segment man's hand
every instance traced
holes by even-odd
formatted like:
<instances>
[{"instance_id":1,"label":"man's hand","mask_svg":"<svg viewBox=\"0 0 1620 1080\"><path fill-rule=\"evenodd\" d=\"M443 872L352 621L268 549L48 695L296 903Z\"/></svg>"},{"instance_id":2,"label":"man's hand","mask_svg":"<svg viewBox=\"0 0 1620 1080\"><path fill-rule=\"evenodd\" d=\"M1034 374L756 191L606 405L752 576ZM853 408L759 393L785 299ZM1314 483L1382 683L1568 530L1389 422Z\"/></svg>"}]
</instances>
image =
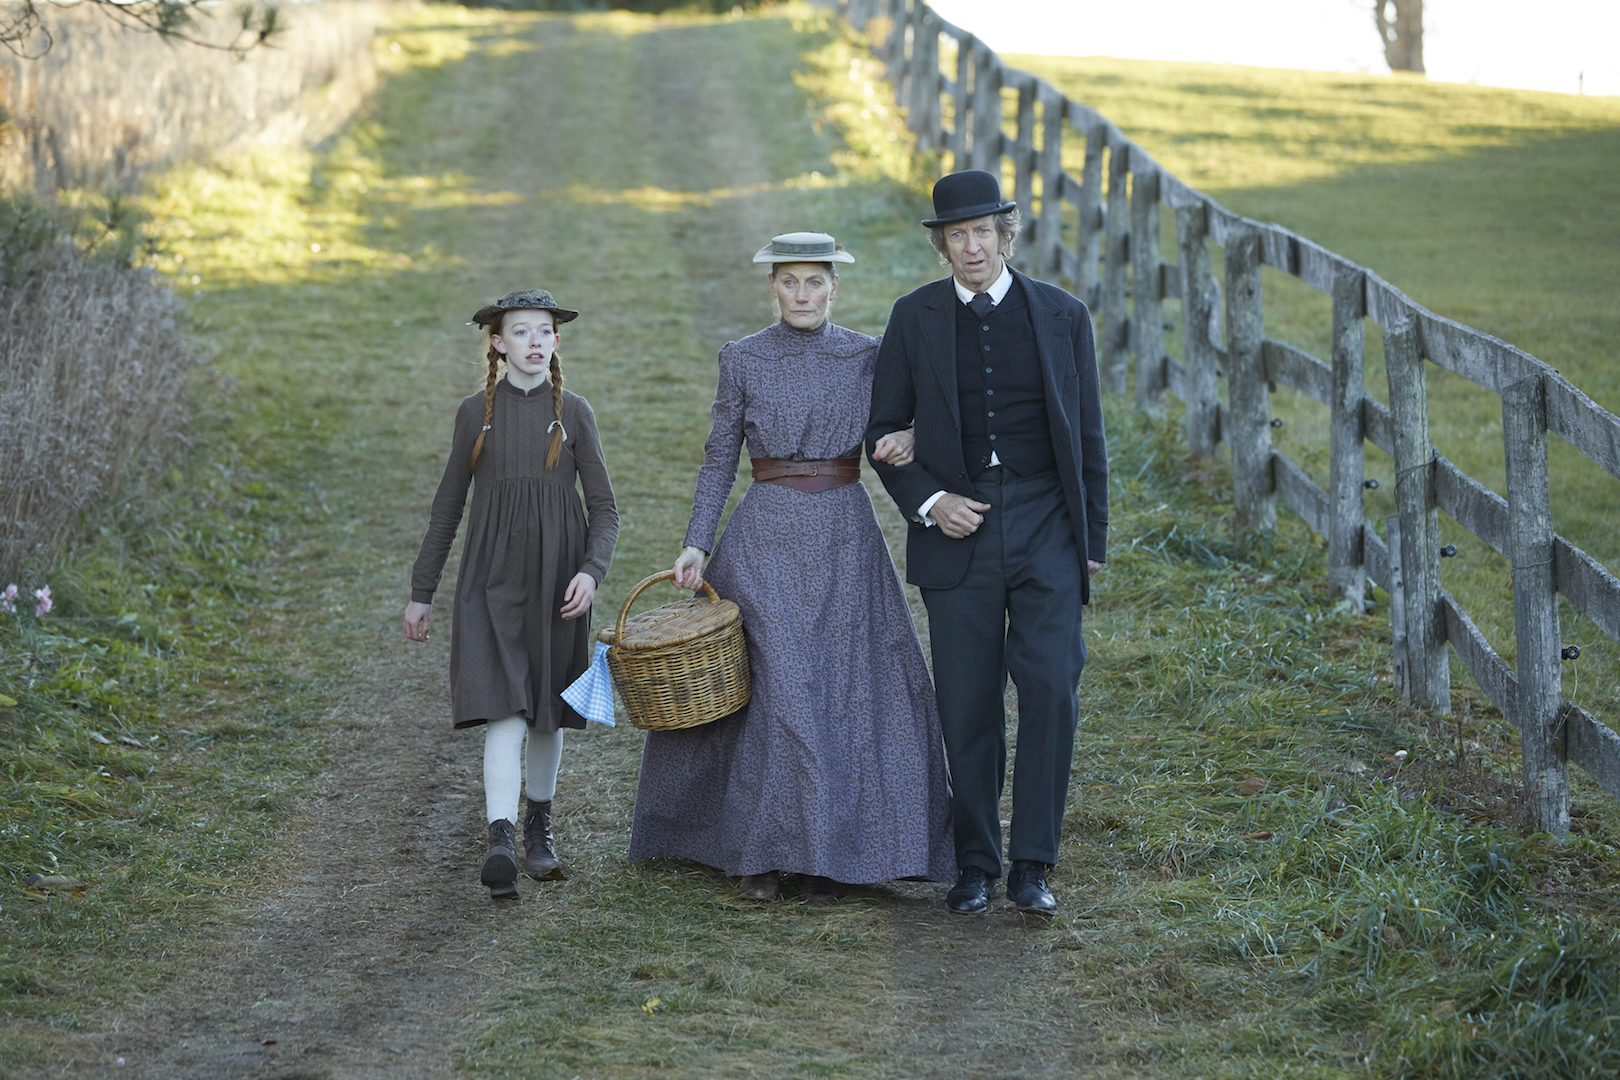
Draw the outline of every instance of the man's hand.
<instances>
[{"instance_id":1,"label":"man's hand","mask_svg":"<svg viewBox=\"0 0 1620 1080\"><path fill-rule=\"evenodd\" d=\"M945 535L952 538L964 538L974 533L983 522L983 513L991 509L991 505L951 493L946 493L937 500L929 511L929 515Z\"/></svg>"},{"instance_id":2,"label":"man's hand","mask_svg":"<svg viewBox=\"0 0 1620 1080\"><path fill-rule=\"evenodd\" d=\"M877 440L871 456L874 461L898 467L910 464L914 456L915 435L913 429L902 429L883 436Z\"/></svg>"},{"instance_id":3,"label":"man's hand","mask_svg":"<svg viewBox=\"0 0 1620 1080\"><path fill-rule=\"evenodd\" d=\"M1088 559L1086 563L1088 578L1094 577L1096 573L1102 569L1103 563Z\"/></svg>"}]
</instances>

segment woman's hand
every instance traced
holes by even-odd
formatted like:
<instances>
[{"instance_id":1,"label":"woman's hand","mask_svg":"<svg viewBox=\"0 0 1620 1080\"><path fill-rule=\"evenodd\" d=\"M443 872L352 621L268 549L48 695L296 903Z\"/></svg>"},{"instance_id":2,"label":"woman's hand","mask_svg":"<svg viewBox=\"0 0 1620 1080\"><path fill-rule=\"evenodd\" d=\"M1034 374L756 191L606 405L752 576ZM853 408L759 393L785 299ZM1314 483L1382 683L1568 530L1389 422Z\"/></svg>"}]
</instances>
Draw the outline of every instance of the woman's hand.
<instances>
[{"instance_id":1,"label":"woman's hand","mask_svg":"<svg viewBox=\"0 0 1620 1080\"><path fill-rule=\"evenodd\" d=\"M412 641L423 642L427 641L429 636L429 625L432 605L411 601L405 610L403 622L405 635Z\"/></svg>"},{"instance_id":2,"label":"woman's hand","mask_svg":"<svg viewBox=\"0 0 1620 1080\"><path fill-rule=\"evenodd\" d=\"M913 429L902 429L882 436L875 445L872 455L873 460L892 466L903 466L911 463L914 458L915 435Z\"/></svg>"},{"instance_id":3,"label":"woman's hand","mask_svg":"<svg viewBox=\"0 0 1620 1080\"><path fill-rule=\"evenodd\" d=\"M702 572L706 561L706 554L700 547L686 546L682 550L673 567L675 585L681 589L696 590L701 588L703 584Z\"/></svg>"},{"instance_id":4,"label":"woman's hand","mask_svg":"<svg viewBox=\"0 0 1620 1080\"><path fill-rule=\"evenodd\" d=\"M592 605L596 588L596 582L589 574L581 571L571 579L565 593L565 603L561 609L562 617L568 621L588 612Z\"/></svg>"}]
</instances>

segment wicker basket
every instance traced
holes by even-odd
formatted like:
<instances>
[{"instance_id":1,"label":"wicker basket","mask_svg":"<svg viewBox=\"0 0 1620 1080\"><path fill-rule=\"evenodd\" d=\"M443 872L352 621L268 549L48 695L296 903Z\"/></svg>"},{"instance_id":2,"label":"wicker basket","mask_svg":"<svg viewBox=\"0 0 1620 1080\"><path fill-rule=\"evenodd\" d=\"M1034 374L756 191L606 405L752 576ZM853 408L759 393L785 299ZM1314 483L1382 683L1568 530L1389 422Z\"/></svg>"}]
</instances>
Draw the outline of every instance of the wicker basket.
<instances>
[{"instance_id":1,"label":"wicker basket","mask_svg":"<svg viewBox=\"0 0 1620 1080\"><path fill-rule=\"evenodd\" d=\"M652 584L675 577L671 570L650 576L636 585L622 604L614 630L602 629L597 638L610 646L607 662L632 724L644 730L670 730L700 726L730 714L748 703L751 693L751 681L740 610L734 602L721 599L705 581L703 597L694 596L650 610L626 621L632 603Z\"/></svg>"}]
</instances>

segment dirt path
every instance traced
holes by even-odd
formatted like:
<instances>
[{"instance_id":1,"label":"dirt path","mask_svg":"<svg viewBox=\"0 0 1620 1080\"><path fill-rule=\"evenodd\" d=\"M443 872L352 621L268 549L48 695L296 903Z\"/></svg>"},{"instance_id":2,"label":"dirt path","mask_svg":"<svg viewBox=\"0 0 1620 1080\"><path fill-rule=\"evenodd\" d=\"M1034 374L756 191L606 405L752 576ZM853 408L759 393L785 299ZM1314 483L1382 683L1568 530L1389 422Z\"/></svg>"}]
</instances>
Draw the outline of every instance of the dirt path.
<instances>
[{"instance_id":1,"label":"dirt path","mask_svg":"<svg viewBox=\"0 0 1620 1080\"><path fill-rule=\"evenodd\" d=\"M362 718L342 755L309 798L282 851L274 853L276 885L237 918L213 929L207 962L158 999L127 1003L99 1038L106 1061L121 1055L137 1077L295 1076L374 1077L445 1076L453 1071L459 1029L505 964L499 915L487 905L469 904L463 886L477 840L468 827L477 788L476 761L443 725L420 722L443 707L439 656L401 657L395 652L362 662L349 696L331 706L333 719Z\"/></svg>"},{"instance_id":2,"label":"dirt path","mask_svg":"<svg viewBox=\"0 0 1620 1080\"><path fill-rule=\"evenodd\" d=\"M472 389L470 374L441 358L470 351L455 321L466 301L533 280L566 282L565 300L588 310L564 352L571 381L597 407L625 521L618 560L595 615L604 622L634 580L667 562L684 527L718 345L764 324L770 309L748 253L775 231L858 221L863 210L823 194L812 199L784 180L834 168L788 75L795 45L784 23L773 55L740 55L748 41L712 24L615 24L612 18L487 35L471 58L385 90L379 119L409 107L419 129L385 143L390 171L462 179L458 195L381 226L390 204L360 205L373 243L440 246L444 293L428 329L403 329L398 385L352 412L355 445L376 444L329 477L336 517L366 547L333 560L327 576L366 623L342 695L330 701L332 763L269 860L271 882L255 900L209 930L205 959L155 998L123 1002L88 1025L97 1076L119 1055L126 1075L148 1077L436 1077L493 1067L477 1055L513 1036L503 1025L514 1012L550 1016L546 993L605 1001L637 1018L645 961L648 928L572 963L555 949L571 926L643 918L616 898L642 886L670 889L670 871L624 864L639 735L624 728L570 735L559 791L559 841L572 877L557 887L523 882L520 904L493 906L475 882L483 835L479 737L448 729L446 632L422 649L397 641L398 608L456 398ZM935 884L866 890L841 918L864 948L857 963L807 975L787 1008L758 1005L767 993L729 989L730 1035L674 1026L622 1058L607 1034L592 1049L524 1059L515 1075L784 1075L833 1052L839 1076L1074 1076L1073 1054L1092 1039L1083 1011L1049 999L1041 972L1080 931L1026 926L1008 911L975 921L948 918ZM841 321L876 332L891 296L851 275ZM728 889L722 879L683 878L710 910ZM831 932L784 910L768 933ZM752 1051L737 1048L739 1023L776 1032ZM904 529L875 484L872 495L893 543ZM747 980L779 964L766 947ZM401 430L421 432L408 450L396 444ZM367 374L334 365L334 379ZM908 248L898 262L927 266ZM586 990L561 990L565 974Z\"/></svg>"}]
</instances>

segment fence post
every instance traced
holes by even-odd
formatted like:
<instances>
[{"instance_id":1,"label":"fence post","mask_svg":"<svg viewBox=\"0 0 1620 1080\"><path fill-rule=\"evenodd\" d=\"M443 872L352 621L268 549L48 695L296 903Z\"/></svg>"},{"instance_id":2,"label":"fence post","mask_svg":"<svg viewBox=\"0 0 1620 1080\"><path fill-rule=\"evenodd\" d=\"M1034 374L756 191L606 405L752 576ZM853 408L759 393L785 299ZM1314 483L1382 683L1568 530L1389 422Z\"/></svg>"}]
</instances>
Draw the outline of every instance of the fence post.
<instances>
[{"instance_id":1,"label":"fence post","mask_svg":"<svg viewBox=\"0 0 1620 1080\"><path fill-rule=\"evenodd\" d=\"M927 70L925 115L927 119L931 150L937 151L945 148L945 135L943 127L943 109L941 98L943 87L943 75L940 69L940 42L937 21L931 9L924 7L924 16L927 25L925 66Z\"/></svg>"},{"instance_id":2,"label":"fence post","mask_svg":"<svg viewBox=\"0 0 1620 1080\"><path fill-rule=\"evenodd\" d=\"M916 130L916 120L920 98L919 88L922 70L917 60L922 49L922 21L925 5L924 0L908 0L904 5L905 18L902 24L909 45L902 54L900 79L895 83L896 101L903 109L910 129Z\"/></svg>"},{"instance_id":3,"label":"fence post","mask_svg":"<svg viewBox=\"0 0 1620 1080\"><path fill-rule=\"evenodd\" d=\"M1445 714L1450 711L1449 659L1440 603L1440 542L1433 467L1434 457L1429 438L1425 362L1419 349L1416 325L1404 317L1385 334L1385 355L1394 438L1397 506L1400 516L1401 558L1405 588L1406 643L1413 702L1422 707Z\"/></svg>"},{"instance_id":4,"label":"fence post","mask_svg":"<svg viewBox=\"0 0 1620 1080\"><path fill-rule=\"evenodd\" d=\"M1162 255L1158 208L1160 188L1159 172L1154 170L1134 170L1131 192L1131 221L1133 277L1132 292L1131 344L1137 360L1136 401L1138 409L1157 413L1162 407L1162 399L1167 381L1166 375L1162 297Z\"/></svg>"},{"instance_id":5,"label":"fence post","mask_svg":"<svg viewBox=\"0 0 1620 1080\"><path fill-rule=\"evenodd\" d=\"M1409 704L1412 698L1412 682L1408 655L1405 608L1405 582L1401 558L1400 516L1392 515L1386 518L1386 538L1389 557L1389 579L1386 584L1390 600L1390 620L1392 640L1392 672L1396 688L1401 700Z\"/></svg>"},{"instance_id":6,"label":"fence post","mask_svg":"<svg viewBox=\"0 0 1620 1080\"><path fill-rule=\"evenodd\" d=\"M1213 457L1218 416L1218 401L1215 348L1210 333L1216 300L1207 242L1208 228L1207 204L1201 203L1176 210L1177 237L1182 277L1182 313L1187 395L1185 419L1188 443L1194 453L1204 457Z\"/></svg>"},{"instance_id":7,"label":"fence post","mask_svg":"<svg viewBox=\"0 0 1620 1080\"><path fill-rule=\"evenodd\" d=\"M1030 225L1031 241L1039 243L1040 222L1034 213L1033 181L1035 161L1034 139L1036 83L1028 78L1018 90L1016 121L1016 134L1012 154L1014 161L1014 199L1021 211L1023 220ZM1039 274L1033 265L1035 248L1030 242L1018 247L1019 255L1014 261L1026 272Z\"/></svg>"},{"instance_id":8,"label":"fence post","mask_svg":"<svg viewBox=\"0 0 1620 1080\"><path fill-rule=\"evenodd\" d=\"M1130 167L1129 143L1110 146L1109 182L1105 224L1105 270L1101 289L1103 330L1101 346L1102 383L1104 388L1122 396L1127 390L1127 353L1130 337L1129 321L1126 310L1127 276L1130 252L1128 180Z\"/></svg>"},{"instance_id":9,"label":"fence post","mask_svg":"<svg viewBox=\"0 0 1620 1080\"><path fill-rule=\"evenodd\" d=\"M1100 307L1102 287L1099 269L1099 259L1103 228L1102 173L1102 157L1107 137L1106 125L1095 124L1087 131L1079 197L1076 251L1079 263L1075 293L1094 311Z\"/></svg>"},{"instance_id":10,"label":"fence post","mask_svg":"<svg viewBox=\"0 0 1620 1080\"><path fill-rule=\"evenodd\" d=\"M1364 611L1365 590L1363 485L1365 472L1365 434L1363 422L1365 322L1365 272L1353 271L1340 274L1334 282L1332 329L1332 388L1330 406L1330 455L1328 499L1329 583L1333 595L1347 602L1356 614Z\"/></svg>"},{"instance_id":11,"label":"fence post","mask_svg":"<svg viewBox=\"0 0 1620 1080\"><path fill-rule=\"evenodd\" d=\"M1238 531L1276 527L1275 488L1270 431L1269 396L1262 351L1263 329L1259 235L1247 227L1229 237L1225 251L1227 367L1231 430L1222 433L1232 452L1235 525Z\"/></svg>"},{"instance_id":12,"label":"fence post","mask_svg":"<svg viewBox=\"0 0 1620 1080\"><path fill-rule=\"evenodd\" d=\"M1556 835L1568 833L1570 794L1567 761L1567 741L1558 727L1562 709L1560 658L1561 642L1554 568L1554 535L1550 517L1544 380L1539 374L1509 385L1502 390L1506 470L1518 677L1517 724L1520 730L1526 793L1538 830Z\"/></svg>"},{"instance_id":13,"label":"fence post","mask_svg":"<svg viewBox=\"0 0 1620 1080\"><path fill-rule=\"evenodd\" d=\"M1067 98L1042 82L1039 97L1042 107L1043 137L1036 165L1042 185L1041 205L1037 235L1034 276L1060 281L1062 269L1061 257L1063 192L1062 147L1064 120L1067 107Z\"/></svg>"},{"instance_id":14,"label":"fence post","mask_svg":"<svg viewBox=\"0 0 1620 1080\"><path fill-rule=\"evenodd\" d=\"M918 149L925 153L941 147L940 128L938 33L931 10L925 3L918 2L914 9L914 25L912 55L911 112L911 125L918 138Z\"/></svg>"},{"instance_id":15,"label":"fence post","mask_svg":"<svg viewBox=\"0 0 1620 1080\"><path fill-rule=\"evenodd\" d=\"M991 171L999 180L1001 176L1000 160L1002 135L1001 82L997 56L983 42L975 42L975 63L973 98L974 125L970 167Z\"/></svg>"},{"instance_id":16,"label":"fence post","mask_svg":"<svg viewBox=\"0 0 1620 1080\"><path fill-rule=\"evenodd\" d=\"M906 0L889 0L887 7L891 23L891 27L886 49L887 77L895 93L897 103L905 100L903 82L906 72L906 36L910 20Z\"/></svg>"},{"instance_id":17,"label":"fence post","mask_svg":"<svg viewBox=\"0 0 1620 1080\"><path fill-rule=\"evenodd\" d=\"M949 145L952 155L952 171L961 171L969 167L967 155L969 119L971 108L969 90L976 40L969 34L957 40L957 67L953 96L953 126Z\"/></svg>"}]
</instances>

